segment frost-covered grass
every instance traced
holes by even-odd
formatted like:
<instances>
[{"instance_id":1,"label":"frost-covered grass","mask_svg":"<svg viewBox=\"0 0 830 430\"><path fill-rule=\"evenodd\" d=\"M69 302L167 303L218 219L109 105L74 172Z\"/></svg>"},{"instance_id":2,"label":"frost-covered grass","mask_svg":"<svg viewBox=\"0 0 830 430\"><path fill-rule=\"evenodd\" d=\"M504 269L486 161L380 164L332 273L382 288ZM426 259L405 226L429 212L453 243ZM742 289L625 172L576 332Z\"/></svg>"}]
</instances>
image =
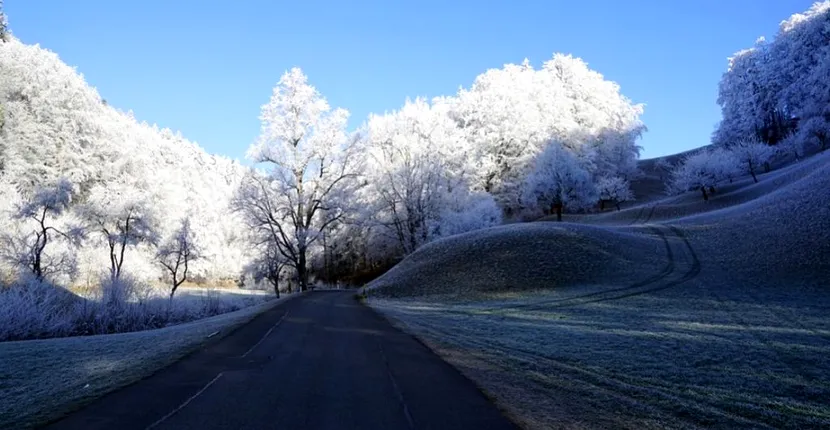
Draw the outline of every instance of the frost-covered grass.
<instances>
[{"instance_id":1,"label":"frost-covered grass","mask_svg":"<svg viewBox=\"0 0 830 430\"><path fill-rule=\"evenodd\" d=\"M826 318L827 294L800 294L797 299L771 291L753 291L754 286L739 287L707 275L677 292L669 291L571 307L541 304L528 309L519 306L562 298L554 294L521 294L511 299L457 303L423 299L369 299L373 307L402 322L404 328L416 334L485 389L502 406L527 428L713 428L816 427L830 426L830 321Z\"/></svg>"},{"instance_id":2,"label":"frost-covered grass","mask_svg":"<svg viewBox=\"0 0 830 430\"><path fill-rule=\"evenodd\" d=\"M518 291L559 288L576 285L631 281L641 273L652 274L660 271L663 263L656 257L665 246L657 234L634 234L630 231L612 231L604 228L564 223L532 223L509 225L472 232L443 239L425 245L367 287L375 295L402 297L428 294L468 298L477 294L505 294Z\"/></svg>"},{"instance_id":3,"label":"frost-covered grass","mask_svg":"<svg viewBox=\"0 0 830 430\"><path fill-rule=\"evenodd\" d=\"M642 254L634 260L651 263L626 267L619 273L597 271L596 278L580 275L578 283L550 284L557 288L511 289L500 283L480 288L458 276L454 290L468 294L427 294L447 289L445 255L477 257L474 236L463 236L432 259L424 254L418 263L404 261L400 267L425 268L414 286L398 275L388 278L384 290L400 289L408 294L386 293L399 298L369 297L369 303L421 338L480 385L521 424L529 428L821 428L830 426L830 277L830 188L830 156L821 154L759 177L760 183L744 180L722 187L708 204L695 192L669 198L644 206L619 213L573 218L602 225L591 228L608 231L595 236L580 230L588 244L604 236L603 250L613 253L638 241L620 238L658 229L667 239L668 247L641 247L627 251ZM534 256L547 253L540 229L557 229L557 224L538 223L536 228L511 230L512 242L525 244L512 250L509 259L484 260L477 266L481 273L516 273L520 278L539 263ZM591 254L572 253L577 266ZM551 280L563 276L546 265ZM499 243L487 251L499 253ZM533 277L544 280L544 270ZM642 282L625 283L638 276ZM466 274L476 279L472 268ZM601 252L591 258L604 259ZM561 228L576 229L567 223Z\"/></svg>"},{"instance_id":4,"label":"frost-covered grass","mask_svg":"<svg viewBox=\"0 0 830 430\"><path fill-rule=\"evenodd\" d=\"M57 337L130 332L165 327L237 310L274 298L272 293L255 290L233 290L206 288L181 288L171 300L166 290L151 287L129 278L123 278L115 283L105 278L100 287L79 295L60 287L31 279L24 279L0 288L0 341L52 338Z\"/></svg>"},{"instance_id":5,"label":"frost-covered grass","mask_svg":"<svg viewBox=\"0 0 830 430\"><path fill-rule=\"evenodd\" d=\"M147 376L179 359L208 341L208 336L218 331L221 337L277 303L271 300L237 311L160 329L128 333L39 340L16 341L0 343L0 428L25 428L38 425L60 416L106 393Z\"/></svg>"}]
</instances>

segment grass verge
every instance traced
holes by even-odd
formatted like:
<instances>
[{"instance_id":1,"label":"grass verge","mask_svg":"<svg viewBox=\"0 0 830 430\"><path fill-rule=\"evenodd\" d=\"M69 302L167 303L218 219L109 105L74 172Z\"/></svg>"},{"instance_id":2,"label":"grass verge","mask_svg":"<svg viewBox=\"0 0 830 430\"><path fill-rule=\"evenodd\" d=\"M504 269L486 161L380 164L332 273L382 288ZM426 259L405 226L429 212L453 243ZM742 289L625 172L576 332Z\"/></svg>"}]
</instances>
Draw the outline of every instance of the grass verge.
<instances>
[{"instance_id":1,"label":"grass verge","mask_svg":"<svg viewBox=\"0 0 830 430\"><path fill-rule=\"evenodd\" d=\"M0 343L0 428L30 428L41 425L82 407L100 396L144 378L169 365L202 346L226 335L291 295L237 311L161 329L119 334L7 342Z\"/></svg>"}]
</instances>

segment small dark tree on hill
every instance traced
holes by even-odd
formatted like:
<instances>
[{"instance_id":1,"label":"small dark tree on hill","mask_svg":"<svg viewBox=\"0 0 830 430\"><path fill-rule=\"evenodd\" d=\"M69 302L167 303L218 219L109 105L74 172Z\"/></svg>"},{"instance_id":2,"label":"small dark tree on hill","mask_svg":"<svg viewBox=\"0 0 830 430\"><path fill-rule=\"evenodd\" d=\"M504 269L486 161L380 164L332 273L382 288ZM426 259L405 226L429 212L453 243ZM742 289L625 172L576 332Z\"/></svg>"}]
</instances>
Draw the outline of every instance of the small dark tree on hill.
<instances>
[{"instance_id":1,"label":"small dark tree on hill","mask_svg":"<svg viewBox=\"0 0 830 430\"><path fill-rule=\"evenodd\" d=\"M757 175L762 167L767 163L775 152L773 148L759 141L751 140L746 140L739 142L730 148L732 153L740 164L743 170L751 175L755 183L758 183Z\"/></svg>"},{"instance_id":2,"label":"small dark tree on hill","mask_svg":"<svg viewBox=\"0 0 830 430\"><path fill-rule=\"evenodd\" d=\"M602 177L597 182L597 190L599 194L601 205L601 209L604 209L604 203L607 202L613 203L619 212L620 208L620 203L634 200L634 196L627 181L619 177L613 176L615 177Z\"/></svg>"}]
</instances>

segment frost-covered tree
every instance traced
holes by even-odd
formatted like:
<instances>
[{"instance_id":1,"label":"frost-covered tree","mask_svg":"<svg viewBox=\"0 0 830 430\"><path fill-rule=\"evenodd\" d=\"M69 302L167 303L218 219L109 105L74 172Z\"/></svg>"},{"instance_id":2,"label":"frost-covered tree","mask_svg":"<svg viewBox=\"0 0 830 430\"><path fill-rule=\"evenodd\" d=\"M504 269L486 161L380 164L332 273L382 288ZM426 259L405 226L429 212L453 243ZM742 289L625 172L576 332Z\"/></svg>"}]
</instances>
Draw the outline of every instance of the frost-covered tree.
<instances>
[{"instance_id":1,"label":"frost-covered tree","mask_svg":"<svg viewBox=\"0 0 830 430\"><path fill-rule=\"evenodd\" d=\"M530 209L540 209L544 212L556 213L558 222L562 220L562 213L565 208L576 209L584 208L596 202L596 189L591 175L577 156L570 151L557 144L550 144L534 162L532 171L526 178L523 189L523 200Z\"/></svg>"},{"instance_id":2,"label":"frost-covered tree","mask_svg":"<svg viewBox=\"0 0 830 430\"><path fill-rule=\"evenodd\" d=\"M715 191L715 187L721 182L735 176L740 169L740 165L736 158L727 151L710 149L687 156L678 165L672 173L672 177L670 185L670 191L677 194L692 190L699 190L702 194L704 201L708 201L710 194Z\"/></svg>"},{"instance_id":3,"label":"frost-covered tree","mask_svg":"<svg viewBox=\"0 0 830 430\"><path fill-rule=\"evenodd\" d=\"M805 145L812 145L818 147L819 150L823 152L830 146L830 104L824 110L821 115L813 116L800 124L798 138Z\"/></svg>"},{"instance_id":4,"label":"frost-covered tree","mask_svg":"<svg viewBox=\"0 0 830 430\"><path fill-rule=\"evenodd\" d=\"M654 164L654 168L657 170L661 180L665 181L670 173L675 168L674 164L670 162L667 158L659 158Z\"/></svg>"},{"instance_id":5,"label":"frost-covered tree","mask_svg":"<svg viewBox=\"0 0 830 430\"><path fill-rule=\"evenodd\" d=\"M520 65L509 64L500 69L492 69L477 77L471 89L461 89L454 101L451 114L465 133L470 144L477 186L495 196L497 201L508 213L518 208L522 185L534 159L552 142L574 150L581 146L591 146L596 156L593 164L605 175L629 178L634 173L639 152L636 140L645 129L639 118L643 111L642 105L636 105L620 94L618 85L592 70L582 60L567 55L557 54L537 71L526 61Z\"/></svg>"},{"instance_id":6,"label":"frost-covered tree","mask_svg":"<svg viewBox=\"0 0 830 430\"><path fill-rule=\"evenodd\" d=\"M370 214L374 222L398 241L404 253L410 253L430 239L430 226L438 223L450 200L470 192L464 167L465 155L465 143L454 123L442 108L440 100L435 106L420 98L413 101L407 100L404 106L398 111L381 116L371 115L367 125L367 159L366 178L368 185L367 191L371 196Z\"/></svg>"},{"instance_id":7,"label":"frost-covered tree","mask_svg":"<svg viewBox=\"0 0 830 430\"><path fill-rule=\"evenodd\" d=\"M196 242L189 218L184 218L172 236L159 247L156 254L157 261L165 270L170 275L171 285L170 298L172 299L179 286L185 282L188 278L188 272L191 264L202 257L200 248Z\"/></svg>"},{"instance_id":8,"label":"frost-covered tree","mask_svg":"<svg viewBox=\"0 0 830 430\"><path fill-rule=\"evenodd\" d=\"M82 215L87 221L87 230L95 233L106 246L110 267L110 276L113 282L120 280L127 249L144 244L156 245L158 237L158 222L154 215L146 194L138 186L138 180L122 176L112 181L96 185L92 189L88 198L81 211Z\"/></svg>"},{"instance_id":9,"label":"frost-covered tree","mask_svg":"<svg viewBox=\"0 0 830 430\"><path fill-rule=\"evenodd\" d=\"M307 262L310 248L321 238L321 233L343 217L352 183L349 179L356 176L358 139L350 138L345 130L349 112L342 109L333 110L315 88L308 83L307 78L299 68L293 68L284 74L275 88L269 102L262 107L262 129L258 142L249 149L248 156L253 162L265 164L268 171L257 178L249 177L248 182L242 186L236 202L248 220L258 226L264 221L276 241L280 244L279 250L296 267L302 291L306 289L309 277ZM264 198L268 202L256 202Z\"/></svg>"},{"instance_id":10,"label":"frost-covered tree","mask_svg":"<svg viewBox=\"0 0 830 430\"><path fill-rule=\"evenodd\" d=\"M255 283L265 280L270 284L278 298L280 297L280 281L284 268L290 263L279 249L277 244L272 242L266 242L257 248L258 254L245 268L245 272L253 277Z\"/></svg>"},{"instance_id":11,"label":"frost-covered tree","mask_svg":"<svg viewBox=\"0 0 830 430\"><path fill-rule=\"evenodd\" d=\"M24 203L18 207L13 217L26 223L22 226L23 234L16 237L7 234L4 238L3 255L5 260L15 265L28 269L36 279L41 280L48 276L72 269L73 262L64 254L54 255L46 251L47 245L55 241L64 240L75 244L83 233L79 228L63 229L56 226L55 219L67 212L72 204L75 193L74 186L67 180L63 179L56 182L53 186L40 188Z\"/></svg>"},{"instance_id":12,"label":"frost-covered tree","mask_svg":"<svg viewBox=\"0 0 830 430\"><path fill-rule=\"evenodd\" d=\"M597 180L597 189L601 204L604 205L604 202L609 202L615 205L618 211L620 208L620 203L634 200L634 196L630 188L629 182L617 176L613 176L611 177L602 177Z\"/></svg>"},{"instance_id":13,"label":"frost-covered tree","mask_svg":"<svg viewBox=\"0 0 830 430\"><path fill-rule=\"evenodd\" d=\"M9 198L20 194L29 195L63 177L68 178L76 188L74 200L85 205L96 200L95 195L113 196L112 200L98 199L108 207L122 203L116 188L131 192L130 188L138 188L147 209L154 213L159 236L168 237L191 208L199 208L190 215L194 232L207 258L195 262L189 270L195 275L220 280L236 278L252 255L245 238L245 223L230 211L229 203L247 169L233 160L208 154L196 144L185 139L178 133L136 120L130 112L121 112L103 102L100 96L75 69L65 64L53 53L36 46L26 45L11 37L7 43L0 43L0 105L2 109L0 124L0 181L15 192ZM162 272L154 261L154 248L144 245L130 248L128 253L130 275L148 282L158 278ZM111 266L95 241L86 241L77 251L80 274L94 281L101 266ZM0 233L16 234L16 228L0 222ZM70 219L65 214L54 221L60 226ZM93 231L91 237L103 237Z\"/></svg>"},{"instance_id":14,"label":"frost-covered tree","mask_svg":"<svg viewBox=\"0 0 830 430\"><path fill-rule=\"evenodd\" d=\"M3 0L0 0L0 43L5 42L9 39L9 31L7 18L4 12L4 7Z\"/></svg>"},{"instance_id":15,"label":"frost-covered tree","mask_svg":"<svg viewBox=\"0 0 830 430\"><path fill-rule=\"evenodd\" d=\"M758 183L757 175L763 167L770 159L775 152L774 148L762 142L755 140L741 140L729 148L730 151L741 165L744 171L752 176L754 182Z\"/></svg>"},{"instance_id":16,"label":"frost-covered tree","mask_svg":"<svg viewBox=\"0 0 830 430\"><path fill-rule=\"evenodd\" d=\"M790 135L797 132L799 140L812 139L820 146L826 129L824 115L830 102L830 8L830 1L815 2L810 9L803 13L798 13L781 22L775 38L770 42L761 37L752 48L740 51L729 59L729 66L720 83L718 102L721 106L722 119L712 137L715 144L728 145L741 140L760 140L770 145L787 144L792 152L798 152L801 143L787 140ZM818 135L811 134L812 130L818 131Z\"/></svg>"}]
</instances>

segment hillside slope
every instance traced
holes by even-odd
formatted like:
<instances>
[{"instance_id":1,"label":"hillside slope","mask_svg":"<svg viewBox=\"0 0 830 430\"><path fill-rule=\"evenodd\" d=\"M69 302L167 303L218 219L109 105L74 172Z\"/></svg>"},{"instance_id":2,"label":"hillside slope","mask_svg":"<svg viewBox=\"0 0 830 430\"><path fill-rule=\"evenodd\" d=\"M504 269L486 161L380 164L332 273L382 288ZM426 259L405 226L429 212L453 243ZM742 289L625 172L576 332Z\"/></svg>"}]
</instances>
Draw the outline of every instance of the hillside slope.
<instances>
[{"instance_id":1,"label":"hillside slope","mask_svg":"<svg viewBox=\"0 0 830 430\"><path fill-rule=\"evenodd\" d=\"M372 294L397 297L433 294L466 297L480 293L495 294L620 282L628 282L639 277L646 277L661 270L662 260L660 256L665 246L656 233L642 234L574 224L544 223L508 225L454 236L425 245L368 286Z\"/></svg>"},{"instance_id":2,"label":"hillside slope","mask_svg":"<svg viewBox=\"0 0 830 430\"><path fill-rule=\"evenodd\" d=\"M247 258L242 225L227 206L246 169L239 162L206 153L202 148L170 130L139 122L129 113L121 112L108 105L75 69L63 63L57 55L36 45L26 45L12 38L0 45L0 128L0 232L14 234L20 227L10 222L9 210L26 194L59 178L68 178L78 189L77 203L82 203L94 189L109 191L114 184L128 184L148 195L161 238L168 236L184 216L190 216L195 232L206 258L191 267L195 276L211 279L236 277ZM81 272L77 282L96 277L99 270L108 266L106 252L91 240L79 253ZM136 249L126 267L135 276L153 279L160 275L152 262L151 250Z\"/></svg>"},{"instance_id":3,"label":"hillside slope","mask_svg":"<svg viewBox=\"0 0 830 430\"><path fill-rule=\"evenodd\" d=\"M747 428L825 428L830 426L830 319L830 197L830 155L819 154L761 176L758 184L747 178L722 187L707 204L695 192L656 200L621 211L591 216L573 216L570 220L594 225L546 222L484 231L442 240L435 249L424 248L369 286L369 303L404 329L414 334L476 382L524 428ZM667 247L654 246L653 228L665 233ZM526 290L515 288L513 280L538 287ZM497 274L513 274L502 280Z\"/></svg>"}]
</instances>

